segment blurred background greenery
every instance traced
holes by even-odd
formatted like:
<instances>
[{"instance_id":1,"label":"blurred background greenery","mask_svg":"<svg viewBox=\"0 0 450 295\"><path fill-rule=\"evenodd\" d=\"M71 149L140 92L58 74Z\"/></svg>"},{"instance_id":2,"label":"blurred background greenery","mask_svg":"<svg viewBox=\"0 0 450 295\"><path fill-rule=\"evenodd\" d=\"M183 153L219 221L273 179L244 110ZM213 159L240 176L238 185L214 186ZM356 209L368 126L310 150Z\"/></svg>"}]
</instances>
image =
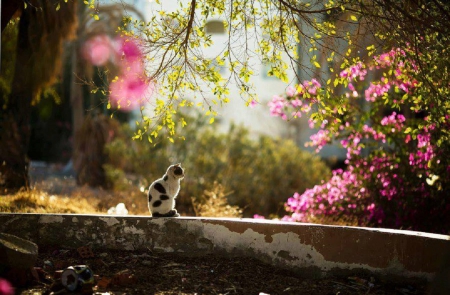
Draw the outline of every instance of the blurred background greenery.
<instances>
[{"instance_id":1,"label":"blurred background greenery","mask_svg":"<svg viewBox=\"0 0 450 295\"><path fill-rule=\"evenodd\" d=\"M233 125L227 134L219 134L213 125L206 124L201 116L192 116L187 118L187 126L182 130L186 140L179 140L172 144L166 141L161 142L154 146L145 141L130 141L133 132L127 124L121 125L115 138L104 147L108 158L104 166L108 183L116 190L125 189L129 183L128 175L132 176L136 185L146 187L154 180L162 176L170 163L182 163L186 174L178 200L179 211L187 215L196 213L190 199L194 199L194 204L202 202L205 191L216 191L219 184L230 205L237 206L242 209L243 216L251 217L255 214L270 216L284 216L284 204L287 198L296 191L302 191L315 185L330 174L330 169L319 158L299 149L292 141L283 139L274 139L267 136L252 138L245 128Z\"/></svg>"},{"instance_id":2,"label":"blurred background greenery","mask_svg":"<svg viewBox=\"0 0 450 295\"><path fill-rule=\"evenodd\" d=\"M152 144L145 140L132 140L133 130L128 123L120 123L116 119L100 114L87 116L78 134L79 139L74 150L74 165L77 171L76 181L67 177L51 178L36 183L34 190L29 191L30 201L19 202L27 198L27 191L1 199L0 211L14 211L43 212L47 206L50 213L53 210L65 212L105 212L119 203L124 203L131 214L148 214L145 193L150 183L163 175L170 164L180 162L184 168L186 176L181 184L181 190L177 199L177 210L185 216L240 217L252 217L256 214L277 218L285 215L284 206L288 196L311 187L325 179L331 174L330 169L320 158L298 148L293 141L282 139L274 139L267 136L251 137L248 130L242 127L232 125L228 133L218 133L214 125L207 124L201 115L184 117L188 124L183 129L185 140L180 139L172 143L165 141ZM64 206L64 195L74 197L74 202L84 199L80 204L90 204L84 208L69 209ZM56 191L54 184L49 186L48 181L59 182L60 189ZM54 205L60 200L60 208Z\"/></svg>"}]
</instances>

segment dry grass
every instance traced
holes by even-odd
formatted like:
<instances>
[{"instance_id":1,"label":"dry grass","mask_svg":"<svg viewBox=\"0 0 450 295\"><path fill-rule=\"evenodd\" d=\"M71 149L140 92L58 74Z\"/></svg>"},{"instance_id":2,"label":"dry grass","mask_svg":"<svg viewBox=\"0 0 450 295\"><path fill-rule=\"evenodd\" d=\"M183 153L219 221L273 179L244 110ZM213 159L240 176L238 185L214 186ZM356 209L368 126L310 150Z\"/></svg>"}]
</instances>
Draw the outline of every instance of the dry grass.
<instances>
[{"instance_id":1,"label":"dry grass","mask_svg":"<svg viewBox=\"0 0 450 295\"><path fill-rule=\"evenodd\" d=\"M32 213L99 213L95 203L93 203L84 198L78 197L70 197L62 195L50 195L44 191L36 189L30 190L23 190L11 195L2 196L0 199L0 211L3 212Z\"/></svg>"},{"instance_id":2,"label":"dry grass","mask_svg":"<svg viewBox=\"0 0 450 295\"><path fill-rule=\"evenodd\" d=\"M211 191L205 190L202 197L200 199L196 199L192 198L192 202L196 216L211 217L242 217L242 210L237 206L232 206L228 204L227 195L224 190L223 186L215 182Z\"/></svg>"},{"instance_id":3,"label":"dry grass","mask_svg":"<svg viewBox=\"0 0 450 295\"><path fill-rule=\"evenodd\" d=\"M141 215L147 215L148 213L145 194L137 188L130 187L127 191L113 191L94 188L87 186L75 186L74 180L54 179L49 179L35 184L34 188L29 190L21 190L16 193L3 196L0 197L0 212L33 213L68 213L91 214L105 214L110 207L114 207L119 203L124 203L130 214Z\"/></svg>"}]
</instances>

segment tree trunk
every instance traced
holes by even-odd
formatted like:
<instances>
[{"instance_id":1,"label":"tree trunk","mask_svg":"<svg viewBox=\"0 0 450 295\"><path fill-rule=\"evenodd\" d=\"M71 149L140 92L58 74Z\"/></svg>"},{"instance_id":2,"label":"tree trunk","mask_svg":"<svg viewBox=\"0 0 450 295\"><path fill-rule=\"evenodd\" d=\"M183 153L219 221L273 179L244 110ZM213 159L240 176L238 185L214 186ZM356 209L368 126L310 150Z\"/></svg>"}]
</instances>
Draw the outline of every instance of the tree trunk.
<instances>
[{"instance_id":1,"label":"tree trunk","mask_svg":"<svg viewBox=\"0 0 450 295\"><path fill-rule=\"evenodd\" d=\"M32 94L31 78L32 58L33 53L30 40L38 37L29 30L30 13L37 13L31 9L26 9L22 13L19 25L19 29L16 52L17 51L13 81L11 87L11 92L6 102L2 101L1 106L3 108L0 115L0 193L6 193L11 190L16 190L22 187L29 188L29 177L28 173L29 161L27 156L30 134L30 121Z\"/></svg>"}]
</instances>

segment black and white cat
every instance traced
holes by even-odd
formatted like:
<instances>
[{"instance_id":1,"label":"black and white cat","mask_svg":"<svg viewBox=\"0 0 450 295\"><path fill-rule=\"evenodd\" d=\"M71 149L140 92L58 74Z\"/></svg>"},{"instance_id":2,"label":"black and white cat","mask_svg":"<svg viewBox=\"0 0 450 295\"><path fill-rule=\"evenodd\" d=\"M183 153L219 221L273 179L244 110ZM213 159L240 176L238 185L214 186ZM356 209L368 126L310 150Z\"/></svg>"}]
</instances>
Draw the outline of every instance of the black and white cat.
<instances>
[{"instance_id":1,"label":"black and white cat","mask_svg":"<svg viewBox=\"0 0 450 295\"><path fill-rule=\"evenodd\" d=\"M148 191L148 206L150 213L153 217L178 217L180 216L175 207L175 199L179 192L180 188L180 182L184 177L184 171L180 164L181 163L169 166L166 172L162 178L158 179L151 184Z\"/></svg>"}]
</instances>

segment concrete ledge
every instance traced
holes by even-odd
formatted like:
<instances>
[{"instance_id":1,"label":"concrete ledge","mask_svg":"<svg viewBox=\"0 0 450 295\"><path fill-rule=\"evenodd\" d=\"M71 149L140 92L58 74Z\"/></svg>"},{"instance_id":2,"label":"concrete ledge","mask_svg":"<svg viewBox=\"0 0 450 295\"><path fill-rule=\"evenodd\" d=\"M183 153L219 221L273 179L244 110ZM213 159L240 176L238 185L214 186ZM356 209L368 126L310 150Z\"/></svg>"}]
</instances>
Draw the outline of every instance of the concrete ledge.
<instances>
[{"instance_id":1,"label":"concrete ledge","mask_svg":"<svg viewBox=\"0 0 450 295\"><path fill-rule=\"evenodd\" d=\"M1 213L0 218L0 232L10 233L30 240L42 247L53 246L70 249L85 245L89 245L95 249L119 249L132 250L149 249L153 251L176 252L188 255L227 255L253 257L270 264L297 271L306 277L324 277L330 275L347 275L351 273L364 273L397 281L422 279L429 282L439 270L446 255L450 255L450 236L407 231L293 223L248 219L186 218L162 218L154 219L144 216L77 215L69 214L27 214Z\"/></svg>"}]
</instances>

